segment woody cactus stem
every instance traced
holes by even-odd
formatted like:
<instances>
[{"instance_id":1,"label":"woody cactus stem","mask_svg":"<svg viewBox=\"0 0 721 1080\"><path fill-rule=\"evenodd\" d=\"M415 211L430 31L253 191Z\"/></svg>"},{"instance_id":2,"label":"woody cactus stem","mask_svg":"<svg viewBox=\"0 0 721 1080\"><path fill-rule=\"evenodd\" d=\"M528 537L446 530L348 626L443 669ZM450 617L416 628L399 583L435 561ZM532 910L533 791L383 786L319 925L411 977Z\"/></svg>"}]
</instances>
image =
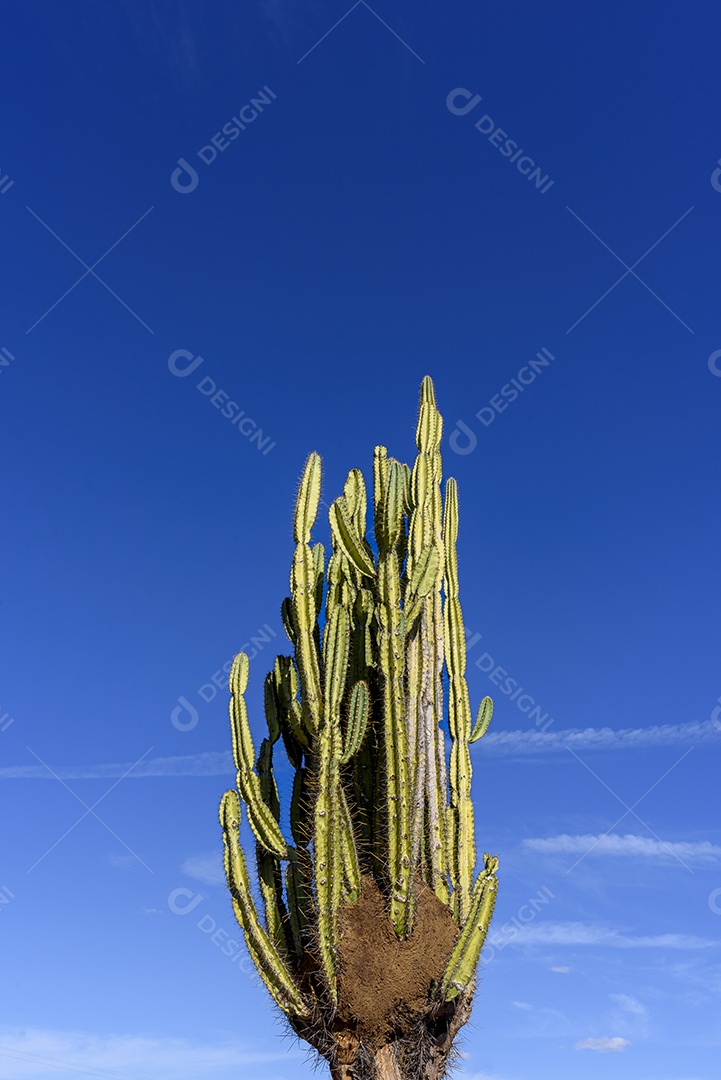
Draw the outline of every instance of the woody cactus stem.
<instances>
[{"instance_id":1,"label":"woody cactus stem","mask_svg":"<svg viewBox=\"0 0 721 1080\"><path fill-rule=\"evenodd\" d=\"M453 1035L469 1017L476 970L496 899L498 859L486 854L477 877L469 745L486 733L492 714L491 698L483 698L473 728L466 679L466 638L459 599L457 554L458 504L456 481L448 478L442 498L441 453L442 424L430 378L423 379L416 436L417 454L412 468L389 457L384 446L374 450L373 537L367 535L367 497L363 474L354 468L329 512L332 548L327 563L322 543L311 544L321 491L321 460L315 452L307 459L296 501L290 595L282 604L282 618L294 652L278 657L263 686L268 735L256 756L245 700L249 663L243 652L235 658L230 675L230 715L237 790L226 791L221 804L226 873L236 915L261 978L297 1032L330 1061L335 1076L441 1075ZM356 904L374 890L385 898L386 917L401 951L429 903L451 924L448 954L428 984L426 1008L407 1031L391 1016L382 1039L349 999L343 935ZM256 863L265 919L258 914L239 838L242 802L256 842ZM294 775L290 805L290 843L284 834L273 756L282 744ZM446 753L446 730L450 739L450 763ZM427 1034L418 1041L418 1023ZM449 697L444 703L444 673Z\"/></svg>"}]
</instances>

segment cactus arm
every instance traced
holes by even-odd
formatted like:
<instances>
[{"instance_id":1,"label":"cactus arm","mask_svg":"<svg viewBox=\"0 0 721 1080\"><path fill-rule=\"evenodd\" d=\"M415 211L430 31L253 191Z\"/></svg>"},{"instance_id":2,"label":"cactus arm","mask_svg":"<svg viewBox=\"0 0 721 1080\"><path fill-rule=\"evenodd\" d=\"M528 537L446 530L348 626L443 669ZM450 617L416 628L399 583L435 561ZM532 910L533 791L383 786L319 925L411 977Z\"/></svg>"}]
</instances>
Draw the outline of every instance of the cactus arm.
<instances>
[{"instance_id":1,"label":"cactus arm","mask_svg":"<svg viewBox=\"0 0 721 1080\"><path fill-rule=\"evenodd\" d=\"M420 620L416 631L418 639L417 654L409 654L414 664L420 664L420 673L415 677L420 687L418 694L418 743L423 749L423 793L416 791L415 800L424 799L426 810L424 830L425 866L424 875L442 902L447 903L449 896L447 880L449 849L446 831L446 758L442 723L444 712L442 681L444 643L440 589L442 580L444 556L442 537L440 484L441 474L440 444L442 435L442 420L437 410L431 380L424 377L416 434L417 454L411 476L409 498L411 509L409 532L407 575L411 600L408 615L409 621Z\"/></svg>"},{"instance_id":2,"label":"cactus arm","mask_svg":"<svg viewBox=\"0 0 721 1080\"><path fill-rule=\"evenodd\" d=\"M469 986L473 978L490 922L497 895L497 873L498 859L487 854L484 857L484 868L479 874L473 887L469 914L450 957L444 976L441 988L441 993L445 1001L451 1001Z\"/></svg>"},{"instance_id":3,"label":"cactus arm","mask_svg":"<svg viewBox=\"0 0 721 1080\"><path fill-rule=\"evenodd\" d=\"M361 879L358 855L354 835L352 819L346 796L341 785L339 785L338 796L339 796L338 821L341 834L340 838L343 867L343 883L342 892L343 900L348 903L353 903L359 898L361 889Z\"/></svg>"},{"instance_id":4,"label":"cactus arm","mask_svg":"<svg viewBox=\"0 0 721 1080\"><path fill-rule=\"evenodd\" d=\"M372 578L376 575L372 558L364 542L356 531L353 519L347 508L345 497L341 496L332 503L329 513L329 518L334 540L361 575Z\"/></svg>"},{"instance_id":5,"label":"cactus arm","mask_svg":"<svg viewBox=\"0 0 721 1080\"><path fill-rule=\"evenodd\" d=\"M258 879L265 912L265 925L280 954L285 957L287 953L286 929L287 923L287 912L283 898L283 878L278 857L269 852L261 844L256 844L256 855ZM279 821L280 811L279 798L272 765L272 743L266 738L261 745L257 765L260 783L261 795L276 821Z\"/></svg>"},{"instance_id":6,"label":"cactus arm","mask_svg":"<svg viewBox=\"0 0 721 1080\"><path fill-rule=\"evenodd\" d=\"M292 657L280 655L276 657L273 674L273 683L276 713L280 726L280 730L291 764L297 768L304 752L309 748L309 737L302 721L301 706L297 699L298 687L298 678L296 668Z\"/></svg>"},{"instance_id":7,"label":"cactus arm","mask_svg":"<svg viewBox=\"0 0 721 1080\"><path fill-rule=\"evenodd\" d=\"M389 461L387 465L384 490L380 499L376 533L379 545L378 580L379 649L383 686L385 753L385 777L387 792L388 872L390 884L390 914L397 936L403 938L410 932L413 916L411 816L411 801L403 677L404 673L404 643L401 613L401 584L397 546L402 529L402 502L398 496L403 484L402 466L397 461Z\"/></svg>"},{"instance_id":8,"label":"cactus arm","mask_svg":"<svg viewBox=\"0 0 721 1080\"><path fill-rule=\"evenodd\" d=\"M403 654L401 636L399 603L400 583L395 551L383 555L379 571L379 584L381 592L380 612L380 655L384 689L385 775L387 790L388 870L391 887L391 918L399 937L404 937L410 927L412 898L410 872L411 855L410 830L410 804L408 788L408 765L401 662Z\"/></svg>"},{"instance_id":9,"label":"cactus arm","mask_svg":"<svg viewBox=\"0 0 721 1080\"><path fill-rule=\"evenodd\" d=\"M228 886L234 901L234 908L238 921L244 932L249 951L266 986L278 1005L289 1015L304 1017L309 1016L309 1007L287 968L274 943L260 923L253 899L244 856L239 842L240 804L236 790L229 790L223 796L220 808L220 820L223 831L224 851L224 862Z\"/></svg>"},{"instance_id":10,"label":"cactus arm","mask_svg":"<svg viewBox=\"0 0 721 1080\"><path fill-rule=\"evenodd\" d=\"M407 633L412 628L423 607L423 601L434 587L438 578L439 564L439 554L438 547L434 545L428 545L421 553L414 567L412 576L408 582L405 611Z\"/></svg>"},{"instance_id":11,"label":"cactus arm","mask_svg":"<svg viewBox=\"0 0 721 1080\"><path fill-rule=\"evenodd\" d=\"M302 690L301 697L303 704L303 721L309 732L316 732L320 719L321 705L320 672L315 630L317 615L315 604L316 587L315 572L311 550L309 545L298 543L294 554L291 578L291 587L296 646L296 658Z\"/></svg>"},{"instance_id":12,"label":"cactus arm","mask_svg":"<svg viewBox=\"0 0 721 1080\"><path fill-rule=\"evenodd\" d=\"M366 537L367 496L363 474L359 469L353 469L349 472L344 491L344 495L349 506L357 535L361 537Z\"/></svg>"},{"instance_id":13,"label":"cactus arm","mask_svg":"<svg viewBox=\"0 0 721 1080\"><path fill-rule=\"evenodd\" d=\"M238 790L247 806L249 821L259 843L270 852L281 858L286 858L287 848L280 826L263 800L259 778L254 769L254 751L244 694L248 679L248 658L243 652L234 658L229 679L231 697L229 706L234 759L236 765Z\"/></svg>"},{"instance_id":14,"label":"cactus arm","mask_svg":"<svg viewBox=\"0 0 721 1080\"><path fill-rule=\"evenodd\" d=\"M374 480L374 531L377 542L381 529L380 520L381 508L383 504L388 466L387 449L383 446L376 446L374 450L373 472Z\"/></svg>"},{"instance_id":15,"label":"cactus arm","mask_svg":"<svg viewBox=\"0 0 721 1080\"><path fill-rule=\"evenodd\" d=\"M493 713L493 704L492 700L489 696L485 696L480 703L475 723L468 742L473 743L481 738L487 731L491 721Z\"/></svg>"},{"instance_id":16,"label":"cactus arm","mask_svg":"<svg viewBox=\"0 0 721 1080\"><path fill-rule=\"evenodd\" d=\"M461 608L458 597L457 551L458 517L457 487L454 478L449 478L446 485L443 530L445 553L445 588L444 629L446 641L446 663L449 680L449 726L452 742L450 778L453 833L450 839L450 847L454 854L453 912L459 924L463 924L468 916L471 887L476 859L473 804L471 797L471 763L468 747L471 736L471 718L467 683L465 678L466 648Z\"/></svg>"},{"instance_id":17,"label":"cactus arm","mask_svg":"<svg viewBox=\"0 0 721 1080\"><path fill-rule=\"evenodd\" d=\"M281 720L278 700L275 688L275 679L274 672L269 672L266 676L264 683L264 706L270 741L274 743L280 738L281 732Z\"/></svg>"},{"instance_id":18,"label":"cactus arm","mask_svg":"<svg viewBox=\"0 0 721 1080\"><path fill-rule=\"evenodd\" d=\"M238 653L233 661L229 678L229 688L231 696L230 713L233 756L237 769L254 769L255 754L244 695L247 688L249 669L249 662L246 654Z\"/></svg>"},{"instance_id":19,"label":"cactus arm","mask_svg":"<svg viewBox=\"0 0 721 1080\"><path fill-rule=\"evenodd\" d=\"M337 942L337 914L340 901L343 868L342 864L341 833L338 820L338 759L333 734L324 726L320 735L320 768L318 778L318 790L314 813L314 839L313 844L317 913L317 933L321 964L328 992L333 1003L337 1004L336 969L335 950Z\"/></svg>"},{"instance_id":20,"label":"cactus arm","mask_svg":"<svg viewBox=\"0 0 721 1080\"><path fill-rule=\"evenodd\" d=\"M310 544L311 532L317 513L320 496L321 484L321 459L317 453L313 452L308 457L300 483L296 504L294 519L294 539L296 544Z\"/></svg>"},{"instance_id":21,"label":"cactus arm","mask_svg":"<svg viewBox=\"0 0 721 1080\"><path fill-rule=\"evenodd\" d=\"M359 750L365 738L367 730L370 708L368 686L364 681L360 681L355 684L351 693L349 712L343 751L340 760L342 765L348 763Z\"/></svg>"},{"instance_id":22,"label":"cactus arm","mask_svg":"<svg viewBox=\"0 0 721 1080\"><path fill-rule=\"evenodd\" d=\"M340 777L341 736L340 707L346 682L349 648L349 622L347 609L338 604L333 610L323 636L324 706L319 738L318 790L315 808L314 856L315 864L316 898L318 909L318 940L322 967L329 993L334 1004L337 1000L335 948L337 944L337 916L340 903L344 869L343 864Z\"/></svg>"},{"instance_id":23,"label":"cactus arm","mask_svg":"<svg viewBox=\"0 0 721 1080\"><path fill-rule=\"evenodd\" d=\"M425 769L426 763L425 728L419 721L419 713L423 682L423 667L421 661L419 637L417 633L409 630L409 619L406 623L405 674L405 710L407 730L409 787L411 795L411 858L413 870L420 866L423 874L421 855L422 840L425 817ZM431 883L426 877L426 885Z\"/></svg>"},{"instance_id":24,"label":"cactus arm","mask_svg":"<svg viewBox=\"0 0 721 1080\"><path fill-rule=\"evenodd\" d=\"M321 694L316 622L318 611L317 605L319 554L314 554L309 547L312 527L316 517L320 495L321 475L321 461L318 454L312 453L308 459L301 479L294 515L294 536L296 547L291 570L291 598L293 633L297 663L301 681L304 723L310 732L316 729L320 718Z\"/></svg>"},{"instance_id":25,"label":"cactus arm","mask_svg":"<svg viewBox=\"0 0 721 1080\"><path fill-rule=\"evenodd\" d=\"M352 691L344 742L343 764L352 761L353 792L356 811L354 824L359 840L369 852L374 850L374 819L377 802L375 794L377 750L371 703L370 685L374 678L372 639L369 623L374 609L372 594L366 590L361 590L355 604L356 623L353 631L350 676L355 685ZM367 691L355 690L356 686L365 686Z\"/></svg>"}]
</instances>

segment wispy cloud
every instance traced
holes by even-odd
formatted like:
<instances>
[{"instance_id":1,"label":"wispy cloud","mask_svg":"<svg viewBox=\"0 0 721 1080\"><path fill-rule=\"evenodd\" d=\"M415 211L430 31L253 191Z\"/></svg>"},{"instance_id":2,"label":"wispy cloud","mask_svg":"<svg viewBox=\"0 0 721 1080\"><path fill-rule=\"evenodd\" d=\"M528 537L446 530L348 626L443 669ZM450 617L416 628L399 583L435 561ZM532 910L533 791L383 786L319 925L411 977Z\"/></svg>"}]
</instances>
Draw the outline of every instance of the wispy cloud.
<instances>
[{"instance_id":1,"label":"wispy cloud","mask_svg":"<svg viewBox=\"0 0 721 1080\"><path fill-rule=\"evenodd\" d=\"M50 1069L53 1075L103 1076L106 1080L222 1080L248 1074L250 1067L285 1061L301 1055L291 1050L267 1052L248 1044L236 1041L201 1043L187 1039L122 1035L102 1036L76 1031L55 1031L28 1029L19 1034L6 1028L0 1032L0 1072L5 1080L46 1080Z\"/></svg>"},{"instance_id":2,"label":"wispy cloud","mask_svg":"<svg viewBox=\"0 0 721 1080\"><path fill-rule=\"evenodd\" d=\"M634 1016L647 1016L647 1008L633 996L623 993L613 993L609 995L609 999L618 1005L624 1011Z\"/></svg>"},{"instance_id":3,"label":"wispy cloud","mask_svg":"<svg viewBox=\"0 0 721 1080\"><path fill-rule=\"evenodd\" d=\"M621 1037L596 1037L598 1038L589 1037L574 1044L573 1050L591 1050L603 1053L610 1052L620 1052L630 1045L630 1041Z\"/></svg>"},{"instance_id":4,"label":"wispy cloud","mask_svg":"<svg viewBox=\"0 0 721 1080\"><path fill-rule=\"evenodd\" d=\"M648 858L663 858L676 857L686 861L698 860L709 863L721 861L721 848L708 841L695 842L675 841L662 841L632 834L576 835L563 834L554 837L542 838L528 838L523 841L525 847L534 851L550 854L578 854L643 857Z\"/></svg>"},{"instance_id":5,"label":"wispy cloud","mask_svg":"<svg viewBox=\"0 0 721 1080\"><path fill-rule=\"evenodd\" d=\"M181 871L186 875L207 885L220 885L226 882L221 853L215 853L209 854L187 857L182 864Z\"/></svg>"},{"instance_id":6,"label":"wispy cloud","mask_svg":"<svg viewBox=\"0 0 721 1080\"><path fill-rule=\"evenodd\" d=\"M578 922L544 922L517 928L517 931L508 943L515 945L529 945L608 946L622 948L646 948L696 950L717 947L721 941L703 938L687 934L671 933L656 935L628 935L615 928L611 928L598 924L589 924Z\"/></svg>"},{"instance_id":7,"label":"wispy cloud","mask_svg":"<svg viewBox=\"0 0 721 1080\"><path fill-rule=\"evenodd\" d=\"M206 776L227 775L230 779L235 773L231 751L217 751L191 755L158 757L142 761L128 774L128 778ZM132 762L80 765L52 765L54 771L61 779L111 779L123 776L133 766ZM16 765L0 767L0 779L53 779L52 774L42 765Z\"/></svg>"},{"instance_id":8,"label":"wispy cloud","mask_svg":"<svg viewBox=\"0 0 721 1080\"><path fill-rule=\"evenodd\" d=\"M125 871L135 871L140 865L136 856L129 854L111 854L106 857L109 864L118 869Z\"/></svg>"},{"instance_id":9,"label":"wispy cloud","mask_svg":"<svg viewBox=\"0 0 721 1080\"><path fill-rule=\"evenodd\" d=\"M721 734L711 721L695 721L683 724L654 726L632 729L590 728L542 732L526 730L490 733L483 738L474 752L483 752L498 756L523 758L567 752L567 747L576 750L617 750L715 743L721 746ZM141 761L129 774L130 778L205 776L234 776L234 767L230 751L215 751L191 755L158 757ZM52 765L54 772L63 779L112 779L121 776L131 768L131 762L79 765ZM0 766L0 779L52 779L48 770L36 764Z\"/></svg>"},{"instance_id":10,"label":"wispy cloud","mask_svg":"<svg viewBox=\"0 0 721 1080\"><path fill-rule=\"evenodd\" d=\"M548 968L551 972L558 973L567 974L571 973L571 967L565 966L552 966Z\"/></svg>"},{"instance_id":11,"label":"wispy cloud","mask_svg":"<svg viewBox=\"0 0 721 1080\"><path fill-rule=\"evenodd\" d=\"M521 757L563 752L568 747L574 750L604 750L644 749L652 747L691 745L713 742L721 745L721 733L710 720L668 725L655 725L643 728L612 729L608 727L579 729L573 728L544 732L528 730L488 733L478 744L478 752L490 753L496 756L512 756Z\"/></svg>"}]
</instances>

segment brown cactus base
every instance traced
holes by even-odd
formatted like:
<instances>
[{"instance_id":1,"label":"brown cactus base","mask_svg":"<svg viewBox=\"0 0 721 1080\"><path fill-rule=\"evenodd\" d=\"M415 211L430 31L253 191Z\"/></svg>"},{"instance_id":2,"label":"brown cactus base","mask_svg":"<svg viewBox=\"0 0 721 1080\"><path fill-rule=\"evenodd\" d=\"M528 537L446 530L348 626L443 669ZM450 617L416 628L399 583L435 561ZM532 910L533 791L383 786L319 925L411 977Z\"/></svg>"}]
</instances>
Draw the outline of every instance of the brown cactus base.
<instances>
[{"instance_id":1,"label":"brown cactus base","mask_svg":"<svg viewBox=\"0 0 721 1080\"><path fill-rule=\"evenodd\" d=\"M333 1080L439 1080L445 1073L455 1036L470 1017L472 991L460 996L449 1004L440 1003L436 993L459 930L449 910L427 886L418 884L414 922L408 940L398 941L389 919L385 900L373 877L363 876L360 900L342 907L340 915L339 972L339 1003L336 1012L324 1022L319 1017L310 1029L294 1029L330 1063Z\"/></svg>"}]
</instances>

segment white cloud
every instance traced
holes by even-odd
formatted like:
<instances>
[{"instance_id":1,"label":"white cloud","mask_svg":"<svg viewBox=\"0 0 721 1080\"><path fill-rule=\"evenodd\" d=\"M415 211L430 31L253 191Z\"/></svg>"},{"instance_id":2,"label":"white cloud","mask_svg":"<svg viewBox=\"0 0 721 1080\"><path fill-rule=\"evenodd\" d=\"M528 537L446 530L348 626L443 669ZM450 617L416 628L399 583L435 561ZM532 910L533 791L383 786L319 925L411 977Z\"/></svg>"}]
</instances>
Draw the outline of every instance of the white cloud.
<instances>
[{"instance_id":1,"label":"white cloud","mask_svg":"<svg viewBox=\"0 0 721 1080\"><path fill-rule=\"evenodd\" d=\"M696 950L717 947L721 942L679 933L636 936L623 934L617 929L595 924L575 922L544 922L520 927L509 925L513 933L508 936L507 943L515 945L574 945L607 946L625 948L656 948ZM497 934L498 940L488 940L497 947L503 939L502 926Z\"/></svg>"},{"instance_id":2,"label":"white cloud","mask_svg":"<svg viewBox=\"0 0 721 1080\"><path fill-rule=\"evenodd\" d=\"M512 1000L511 1003L516 1008L524 1010L532 1010L533 1006L526 1002Z\"/></svg>"},{"instance_id":3,"label":"white cloud","mask_svg":"<svg viewBox=\"0 0 721 1080\"><path fill-rule=\"evenodd\" d=\"M141 864L135 855L131 854L109 854L107 858L108 863L114 867L121 870L130 871L136 870Z\"/></svg>"},{"instance_id":4,"label":"white cloud","mask_svg":"<svg viewBox=\"0 0 721 1080\"><path fill-rule=\"evenodd\" d=\"M709 720L632 729L592 728L573 728L543 732L526 729L485 734L473 753L486 753L498 756L534 757L543 754L567 752L567 747L576 750L608 750L641 749L658 746L694 745L713 742L721 745L721 731ZM142 761L135 766L132 762L79 765L51 765L54 771L61 779L114 779L122 776L131 768L129 778L204 776L221 776L234 777L235 771L230 751L216 751L191 755L160 757ZM52 775L43 765L34 764L0 766L0 779L53 779Z\"/></svg>"},{"instance_id":5,"label":"white cloud","mask_svg":"<svg viewBox=\"0 0 721 1080\"><path fill-rule=\"evenodd\" d=\"M618 1005L626 1012L636 1016L647 1016L647 1010L645 1006L632 996L624 993L613 993L609 995L609 999Z\"/></svg>"},{"instance_id":6,"label":"white cloud","mask_svg":"<svg viewBox=\"0 0 721 1080\"><path fill-rule=\"evenodd\" d=\"M573 1050L592 1050L603 1053L610 1052L622 1052L627 1046L631 1045L629 1040L619 1037L600 1037L596 1038L590 1037L574 1044Z\"/></svg>"},{"instance_id":7,"label":"white cloud","mask_svg":"<svg viewBox=\"0 0 721 1080\"><path fill-rule=\"evenodd\" d=\"M121 777L130 770L128 779L156 777L213 776L226 775L232 783L235 773L231 751L216 751L192 755L161 757L144 760L135 766L133 762L80 765L52 765L53 772L62 779L112 779ZM0 779L54 779L53 774L41 764L0 766Z\"/></svg>"},{"instance_id":8,"label":"white cloud","mask_svg":"<svg viewBox=\"0 0 721 1080\"><path fill-rule=\"evenodd\" d=\"M188 876L208 885L222 885L225 881L225 875L221 853L213 853L204 855L187 857L182 865L180 870Z\"/></svg>"},{"instance_id":9,"label":"white cloud","mask_svg":"<svg viewBox=\"0 0 721 1080\"><path fill-rule=\"evenodd\" d=\"M536 756L540 754L566 752L567 747L576 751L585 750L614 750L647 748L658 746L694 745L707 742L721 743L721 734L716 726L709 720L667 725L655 725L644 728L625 729L599 728L578 729L574 728L543 732L531 730L518 730L486 734L478 745L477 753L490 753L496 756Z\"/></svg>"},{"instance_id":10,"label":"white cloud","mask_svg":"<svg viewBox=\"0 0 721 1080\"><path fill-rule=\"evenodd\" d=\"M0 1072L5 1080L46 1080L49 1074L60 1077L64 1074L103 1077L107 1080L138 1080L227 1080L238 1075L252 1076L251 1068L301 1057L300 1053L287 1050L264 1052L248 1044L230 1040L222 1043L199 1043L188 1039L121 1035L100 1036L78 1031L53 1031L30 1029L19 1032L4 1028L0 1033Z\"/></svg>"},{"instance_id":11,"label":"white cloud","mask_svg":"<svg viewBox=\"0 0 721 1080\"><path fill-rule=\"evenodd\" d=\"M550 966L549 970L556 973L561 973L566 974L571 973L571 967L565 966Z\"/></svg>"},{"instance_id":12,"label":"white cloud","mask_svg":"<svg viewBox=\"0 0 721 1080\"><path fill-rule=\"evenodd\" d=\"M663 841L631 834L621 836L616 834L600 835L587 834L583 835L573 835L563 834L554 837L542 838L528 838L523 841L524 846L533 851L550 854L562 853L567 854L625 856L652 858L676 857L689 861L696 859L706 862L721 862L721 847L706 841L695 842L677 841Z\"/></svg>"}]
</instances>

